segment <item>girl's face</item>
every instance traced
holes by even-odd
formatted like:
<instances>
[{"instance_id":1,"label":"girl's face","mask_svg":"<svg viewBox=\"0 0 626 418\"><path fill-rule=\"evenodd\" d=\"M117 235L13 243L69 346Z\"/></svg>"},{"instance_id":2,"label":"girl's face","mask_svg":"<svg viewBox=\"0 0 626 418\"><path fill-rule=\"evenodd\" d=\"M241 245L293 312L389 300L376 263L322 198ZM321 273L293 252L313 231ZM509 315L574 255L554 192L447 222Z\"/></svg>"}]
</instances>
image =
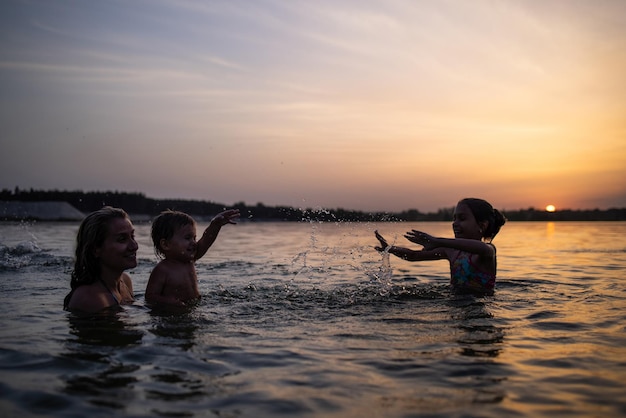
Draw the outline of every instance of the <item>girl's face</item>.
<instances>
[{"instance_id":1,"label":"girl's face","mask_svg":"<svg viewBox=\"0 0 626 418\"><path fill-rule=\"evenodd\" d=\"M112 270L121 272L127 269L133 268L137 266L136 254L138 246L134 236L134 228L129 219L123 218L114 218L109 222L105 239L101 246L95 249L95 253L102 266Z\"/></svg>"},{"instance_id":2,"label":"girl's face","mask_svg":"<svg viewBox=\"0 0 626 418\"><path fill-rule=\"evenodd\" d=\"M196 227L192 224L188 224L176 229L172 237L164 242L162 246L166 258L171 258L183 261L193 261L195 256L196 248Z\"/></svg>"},{"instance_id":3,"label":"girl's face","mask_svg":"<svg viewBox=\"0 0 626 418\"><path fill-rule=\"evenodd\" d=\"M483 231L474 216L468 205L464 203L459 203L456 207L454 212L452 225L455 237L458 238L474 239L481 240L482 238Z\"/></svg>"}]
</instances>

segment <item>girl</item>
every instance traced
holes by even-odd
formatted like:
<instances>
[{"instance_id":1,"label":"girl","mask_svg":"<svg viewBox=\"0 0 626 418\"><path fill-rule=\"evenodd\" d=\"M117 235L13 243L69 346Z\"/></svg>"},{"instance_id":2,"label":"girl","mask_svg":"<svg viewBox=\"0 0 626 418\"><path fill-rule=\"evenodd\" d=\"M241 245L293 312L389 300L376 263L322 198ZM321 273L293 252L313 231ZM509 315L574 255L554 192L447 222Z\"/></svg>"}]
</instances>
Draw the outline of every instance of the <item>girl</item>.
<instances>
[{"instance_id":1,"label":"girl","mask_svg":"<svg viewBox=\"0 0 626 418\"><path fill-rule=\"evenodd\" d=\"M389 246L385 239L375 230L375 235L381 246L375 248L379 251L384 251L408 261L417 261L446 259L450 262L451 285L455 292L466 293L493 294L496 276L496 248L491 242L506 221L503 215L483 199L467 198L458 202L454 212L452 227L455 235L455 239L438 238L417 230L412 230L404 235L409 241L423 246L423 250L413 250L401 247Z\"/></svg>"}]
</instances>

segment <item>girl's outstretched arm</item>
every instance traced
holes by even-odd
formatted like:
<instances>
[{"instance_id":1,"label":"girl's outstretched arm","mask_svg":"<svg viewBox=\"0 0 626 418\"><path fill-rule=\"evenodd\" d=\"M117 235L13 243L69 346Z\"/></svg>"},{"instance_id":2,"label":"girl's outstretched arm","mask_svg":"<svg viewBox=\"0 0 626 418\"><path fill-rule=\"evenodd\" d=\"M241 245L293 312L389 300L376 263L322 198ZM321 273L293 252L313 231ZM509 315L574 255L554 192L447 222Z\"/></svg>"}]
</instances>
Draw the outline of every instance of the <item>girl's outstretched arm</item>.
<instances>
[{"instance_id":1,"label":"girl's outstretched arm","mask_svg":"<svg viewBox=\"0 0 626 418\"><path fill-rule=\"evenodd\" d=\"M423 246L425 250L431 250L437 248L450 248L468 252L484 256L495 256L495 250L493 246L477 239L453 238L437 238L421 231L413 230L404 235L409 241Z\"/></svg>"},{"instance_id":2,"label":"girl's outstretched arm","mask_svg":"<svg viewBox=\"0 0 626 418\"><path fill-rule=\"evenodd\" d=\"M378 231L375 231L375 235L381 245L374 248L381 252L385 251L398 257L410 261L423 261L444 259L448 257L445 248L436 248L420 250L414 250L402 247L394 246L389 246L387 240L378 233Z\"/></svg>"}]
</instances>

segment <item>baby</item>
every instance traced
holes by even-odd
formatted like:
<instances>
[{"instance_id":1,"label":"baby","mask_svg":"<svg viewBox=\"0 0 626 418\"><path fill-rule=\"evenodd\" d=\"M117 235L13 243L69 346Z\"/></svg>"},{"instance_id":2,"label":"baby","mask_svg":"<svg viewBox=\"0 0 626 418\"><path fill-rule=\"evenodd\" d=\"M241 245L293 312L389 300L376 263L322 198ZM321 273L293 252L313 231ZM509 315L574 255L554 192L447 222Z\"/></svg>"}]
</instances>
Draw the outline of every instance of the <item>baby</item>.
<instances>
[{"instance_id":1,"label":"baby","mask_svg":"<svg viewBox=\"0 0 626 418\"><path fill-rule=\"evenodd\" d=\"M222 227L227 224L235 224L235 220L239 217L239 211L234 209L222 212L214 217L200 239L196 242L196 223L192 217L182 212L168 210L163 212L153 220L151 234L156 254L162 259L153 270L150 275L145 294L146 301L151 304L164 304L182 306L199 298L198 284L195 266L195 262L203 256L215 241Z\"/></svg>"}]
</instances>

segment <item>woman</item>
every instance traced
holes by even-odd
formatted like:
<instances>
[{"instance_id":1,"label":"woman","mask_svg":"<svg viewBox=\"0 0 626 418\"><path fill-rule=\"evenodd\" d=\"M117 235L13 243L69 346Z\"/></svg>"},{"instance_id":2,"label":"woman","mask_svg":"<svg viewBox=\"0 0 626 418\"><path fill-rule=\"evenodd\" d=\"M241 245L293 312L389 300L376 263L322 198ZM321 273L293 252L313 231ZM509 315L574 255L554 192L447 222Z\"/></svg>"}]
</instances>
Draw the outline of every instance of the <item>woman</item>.
<instances>
[{"instance_id":1,"label":"woman","mask_svg":"<svg viewBox=\"0 0 626 418\"><path fill-rule=\"evenodd\" d=\"M131 277L124 271L137 266L136 252L139 247L134 237L134 228L126 212L121 209L106 206L88 215L82 222L78 230L74 269L71 275L71 290L64 300L64 309L92 313L107 308L123 304L132 303L134 299Z\"/></svg>"}]
</instances>

